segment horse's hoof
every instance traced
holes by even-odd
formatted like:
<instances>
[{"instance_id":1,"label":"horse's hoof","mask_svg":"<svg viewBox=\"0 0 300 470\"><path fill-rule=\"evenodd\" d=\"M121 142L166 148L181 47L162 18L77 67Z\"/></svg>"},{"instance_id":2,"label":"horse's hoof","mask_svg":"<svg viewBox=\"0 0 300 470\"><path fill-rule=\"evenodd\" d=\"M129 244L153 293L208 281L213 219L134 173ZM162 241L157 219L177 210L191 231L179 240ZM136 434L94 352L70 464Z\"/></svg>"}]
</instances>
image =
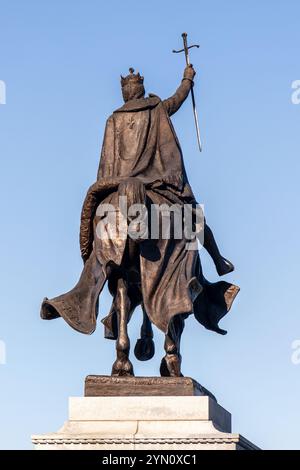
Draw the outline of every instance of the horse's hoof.
<instances>
[{"instance_id":1,"label":"horse's hoof","mask_svg":"<svg viewBox=\"0 0 300 470\"><path fill-rule=\"evenodd\" d=\"M114 376L134 376L134 372L132 363L128 360L121 360L117 359L113 365L111 375Z\"/></svg>"},{"instance_id":2,"label":"horse's hoof","mask_svg":"<svg viewBox=\"0 0 300 470\"><path fill-rule=\"evenodd\" d=\"M137 340L137 342L135 346L134 353L136 358L141 361L146 361L152 359L154 355L155 351L155 347L153 339L150 337L145 337Z\"/></svg>"},{"instance_id":3,"label":"horse's hoof","mask_svg":"<svg viewBox=\"0 0 300 470\"><path fill-rule=\"evenodd\" d=\"M219 276L222 276L230 273L234 271L234 266L230 261L223 257L220 257L220 258L216 264L216 268Z\"/></svg>"},{"instance_id":4,"label":"horse's hoof","mask_svg":"<svg viewBox=\"0 0 300 470\"><path fill-rule=\"evenodd\" d=\"M183 377L183 375L181 372L181 359L178 355L174 354L166 354L166 356L162 359L160 367L160 373L162 377Z\"/></svg>"}]
</instances>

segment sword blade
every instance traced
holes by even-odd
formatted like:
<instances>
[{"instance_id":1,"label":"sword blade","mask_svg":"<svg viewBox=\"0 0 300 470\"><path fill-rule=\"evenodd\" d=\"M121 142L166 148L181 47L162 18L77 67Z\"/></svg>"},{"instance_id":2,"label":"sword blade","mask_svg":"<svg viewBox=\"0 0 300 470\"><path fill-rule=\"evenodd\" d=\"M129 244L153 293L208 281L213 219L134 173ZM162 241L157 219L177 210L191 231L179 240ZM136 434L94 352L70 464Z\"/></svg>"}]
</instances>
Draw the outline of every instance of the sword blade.
<instances>
[{"instance_id":1,"label":"sword blade","mask_svg":"<svg viewBox=\"0 0 300 470\"><path fill-rule=\"evenodd\" d=\"M196 108L194 92L193 88L191 88L191 94L193 109L195 123L197 138L198 143L199 151L202 152L202 147L200 131L198 119L197 109Z\"/></svg>"},{"instance_id":2,"label":"sword blade","mask_svg":"<svg viewBox=\"0 0 300 470\"><path fill-rule=\"evenodd\" d=\"M202 152L202 146L198 118L193 87L191 89L191 94L193 110L194 117L196 130L198 146L199 147L199 151ZM189 48L187 42L187 33L182 33L183 42L186 61L186 66L190 65L189 50ZM198 46L199 48L198 44L196 47Z\"/></svg>"}]
</instances>

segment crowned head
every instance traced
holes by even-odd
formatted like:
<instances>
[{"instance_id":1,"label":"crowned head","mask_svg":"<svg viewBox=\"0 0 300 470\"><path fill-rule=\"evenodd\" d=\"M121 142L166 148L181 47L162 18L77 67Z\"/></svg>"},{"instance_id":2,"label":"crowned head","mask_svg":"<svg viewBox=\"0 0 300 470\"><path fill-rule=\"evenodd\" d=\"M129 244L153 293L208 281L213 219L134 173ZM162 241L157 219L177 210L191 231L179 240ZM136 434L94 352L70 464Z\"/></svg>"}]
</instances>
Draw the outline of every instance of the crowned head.
<instances>
[{"instance_id":1,"label":"crowned head","mask_svg":"<svg viewBox=\"0 0 300 470\"><path fill-rule=\"evenodd\" d=\"M133 99L138 99L144 97L145 93L144 84L143 86L144 78L138 73L134 75L134 69L130 67L129 71L131 73L125 77L121 76L121 81L122 93L124 101L126 102Z\"/></svg>"}]
</instances>

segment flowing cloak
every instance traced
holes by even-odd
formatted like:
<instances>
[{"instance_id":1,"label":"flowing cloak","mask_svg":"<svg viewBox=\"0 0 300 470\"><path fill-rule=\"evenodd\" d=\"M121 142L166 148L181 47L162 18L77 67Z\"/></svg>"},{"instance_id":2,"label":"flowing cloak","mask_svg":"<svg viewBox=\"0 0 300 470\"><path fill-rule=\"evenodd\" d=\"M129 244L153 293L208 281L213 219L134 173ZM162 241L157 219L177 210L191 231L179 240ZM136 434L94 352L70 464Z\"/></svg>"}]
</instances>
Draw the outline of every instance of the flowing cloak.
<instances>
[{"instance_id":1,"label":"flowing cloak","mask_svg":"<svg viewBox=\"0 0 300 470\"><path fill-rule=\"evenodd\" d=\"M82 208L80 235L80 244L84 267L77 285L69 292L53 299L44 299L41 310L42 319L64 318L70 326L82 333L90 334L95 331L98 312L98 297L107 279L113 297L116 293L116 286L111 281L111 266L121 266L126 244L126 240L117 236L104 240L97 236L97 225L101 218L98 214L99 205L109 204L119 211L119 195L130 195L132 203L145 201L148 208L152 204L182 205L196 203L186 175L180 146L169 116L176 112L187 95L191 84L184 80L173 97L163 101L155 95L151 95L147 98L129 101L110 116L107 120L97 180L89 189ZM184 316L194 313L196 319L206 328L222 334L227 333L218 326L219 320L228 312L240 288L225 281L210 283L203 276L198 250L187 250L187 239L183 235L181 239L169 238L148 239L140 242L140 271L137 278L132 278L128 294L130 299L132 312L136 306L142 303L145 311L153 324L166 334L174 316L180 314ZM105 328L105 337L113 339L117 338L117 317L113 302L109 314L103 321Z\"/></svg>"}]
</instances>

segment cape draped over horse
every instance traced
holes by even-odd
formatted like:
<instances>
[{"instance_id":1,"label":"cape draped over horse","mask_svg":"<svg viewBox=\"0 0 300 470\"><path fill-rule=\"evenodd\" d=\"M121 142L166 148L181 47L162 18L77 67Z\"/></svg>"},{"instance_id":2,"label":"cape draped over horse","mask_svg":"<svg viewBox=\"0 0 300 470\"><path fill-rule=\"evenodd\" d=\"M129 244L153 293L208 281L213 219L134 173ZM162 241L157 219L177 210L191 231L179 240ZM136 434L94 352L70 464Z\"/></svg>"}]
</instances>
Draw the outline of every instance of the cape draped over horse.
<instances>
[{"instance_id":1,"label":"cape draped over horse","mask_svg":"<svg viewBox=\"0 0 300 470\"><path fill-rule=\"evenodd\" d=\"M196 200L189 184L184 166L181 148L170 118L178 109L190 91L191 82L184 79L175 94L171 98L162 101L157 95L129 100L107 120L97 180L88 190L82 209L80 235L80 244L84 267L77 285L69 292L53 299L44 299L41 311L42 319L52 319L61 316L77 331L88 334L94 333L98 312L98 299L106 280L113 298L111 310L103 321L107 338L118 339L120 323L118 319L118 293L120 275L125 281L127 310L126 323L137 305L142 305L145 317L167 335L180 323L175 332L179 338L183 328L183 320L191 313L206 328L222 334L227 333L218 326L219 321L229 310L240 288L224 281L210 283L203 276L198 250L186 250L187 240L184 234L181 239L169 238L148 239L128 244L128 239L119 237L103 239L97 236L97 225L101 220L97 210L101 204L111 204L120 214L119 197L124 195L130 203L144 203L148 209L153 204L179 205L190 204L196 207ZM180 367L175 371L174 375L180 375ZM130 255L133 246L134 256Z\"/></svg>"}]
</instances>

